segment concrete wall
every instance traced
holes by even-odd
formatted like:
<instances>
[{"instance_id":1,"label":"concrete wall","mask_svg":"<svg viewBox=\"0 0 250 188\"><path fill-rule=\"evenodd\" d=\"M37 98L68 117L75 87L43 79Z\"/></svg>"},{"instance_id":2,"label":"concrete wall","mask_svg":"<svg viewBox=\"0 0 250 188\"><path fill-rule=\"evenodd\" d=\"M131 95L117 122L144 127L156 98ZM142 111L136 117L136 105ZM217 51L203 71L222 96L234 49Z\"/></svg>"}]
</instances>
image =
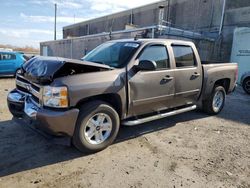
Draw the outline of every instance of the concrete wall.
<instances>
[{"instance_id":1,"label":"concrete wall","mask_svg":"<svg viewBox=\"0 0 250 188\"><path fill-rule=\"evenodd\" d=\"M234 30L239 27L250 27L250 0L234 1L229 0L227 5L227 9L225 13L225 18L223 26L223 31L222 35L217 41L217 50L215 51L220 52L217 54L213 56L220 60L229 61L230 59L232 46ZM241 7L241 6L245 6L246 7Z\"/></svg>"},{"instance_id":2,"label":"concrete wall","mask_svg":"<svg viewBox=\"0 0 250 188\"><path fill-rule=\"evenodd\" d=\"M55 41L50 41L41 43L41 55L43 52L43 47L45 47L47 51L47 56L56 56L70 58L79 59L83 57L86 53L93 49L97 46L107 41L111 40L129 38L133 38L137 35L142 35L142 32L145 38L152 38L152 29L143 29L141 30L132 32L122 33L115 33L110 36L109 34L93 35L86 36L74 38ZM212 58L211 53L213 50L214 42L212 41L200 39L201 36L198 34L186 33L181 30L176 30L172 27L170 31L168 29L159 34L159 31L155 30L154 35L155 39L156 38L176 39L193 41L197 46L202 60L208 60ZM169 34L167 36L165 32Z\"/></svg>"},{"instance_id":3,"label":"concrete wall","mask_svg":"<svg viewBox=\"0 0 250 188\"><path fill-rule=\"evenodd\" d=\"M43 47L46 47L48 51L48 56L56 56L70 58L78 59L82 58L85 54L93 49L97 46L103 43L112 39L112 40L126 38L131 38L135 37L138 33L141 33L141 31L137 31L139 32L132 32L120 34L112 34L111 38L109 34L104 34L93 36L87 36L75 38L61 40L55 41L50 41L41 43L41 47L40 50L42 55ZM149 35L151 35L150 32Z\"/></svg>"},{"instance_id":4,"label":"concrete wall","mask_svg":"<svg viewBox=\"0 0 250 188\"><path fill-rule=\"evenodd\" d=\"M125 29L125 25L131 23L131 15L132 17L132 23L140 27L150 26L158 24L159 6L164 5L165 14L164 15L164 20L171 22L171 26L195 31L213 28L218 28L220 23L221 16L222 4L223 0L171 0L169 1L161 1L157 3L152 4L110 15L68 26L63 28L63 38L85 36L83 35L94 34L105 32L124 30ZM170 6L168 8L168 2Z\"/></svg>"},{"instance_id":5,"label":"concrete wall","mask_svg":"<svg viewBox=\"0 0 250 188\"><path fill-rule=\"evenodd\" d=\"M223 0L172 0L168 1L162 1L130 10L125 11L72 25L63 28L63 38L84 36L90 34L96 34L106 32L124 30L126 24L130 23L132 14L133 24L139 27L157 25L158 23L159 5L165 5L165 10L164 19L170 22L172 27L174 27L196 32L202 33L215 39L215 41L212 46L209 42L209 49L206 45L200 45L207 42L202 40L196 40L195 42L200 44L199 49L202 54L203 59L219 60L224 61L229 61L231 52L234 28L239 27L250 27L250 0L227 0L225 15L223 26L222 35L218 36L222 15ZM108 36L104 39L100 38L94 39L73 39L73 43L71 44L71 40L59 41L54 41L45 43L41 43L41 47L44 45L48 46L49 51L49 55L68 57L79 58L81 53L87 48L89 50L101 43L107 40ZM74 48L73 52L69 54L69 45L73 46ZM120 36L122 38L128 38L132 36L128 34ZM180 38L180 36L170 37L173 38ZM165 36L160 36L164 38Z\"/></svg>"},{"instance_id":6,"label":"concrete wall","mask_svg":"<svg viewBox=\"0 0 250 188\"><path fill-rule=\"evenodd\" d=\"M132 17L132 22L134 25L138 25L140 27L156 25L158 22L158 8L161 4L166 6L166 12L168 3L167 1L161 1L160 3L156 3L145 6L131 10L129 10L113 14L83 22L71 25L63 28L63 38L74 37L84 36L90 34L96 34L104 32L117 31L124 30L126 24L130 24L131 20L131 15ZM166 15L165 13L165 17L166 19Z\"/></svg>"}]
</instances>

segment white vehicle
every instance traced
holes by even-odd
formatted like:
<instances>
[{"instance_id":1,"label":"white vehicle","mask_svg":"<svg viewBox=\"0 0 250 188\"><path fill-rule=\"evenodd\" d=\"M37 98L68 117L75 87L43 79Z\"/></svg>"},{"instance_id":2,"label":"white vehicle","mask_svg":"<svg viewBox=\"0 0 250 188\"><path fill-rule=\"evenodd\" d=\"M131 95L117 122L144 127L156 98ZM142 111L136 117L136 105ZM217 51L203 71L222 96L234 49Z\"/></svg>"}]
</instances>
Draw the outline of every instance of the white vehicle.
<instances>
[{"instance_id":1,"label":"white vehicle","mask_svg":"<svg viewBox=\"0 0 250 188\"><path fill-rule=\"evenodd\" d=\"M250 28L249 28L243 27L245 28L236 28L234 32L233 47L232 45L231 61L234 62L238 62L239 73L238 76L238 83L241 84L246 93L250 94Z\"/></svg>"}]
</instances>

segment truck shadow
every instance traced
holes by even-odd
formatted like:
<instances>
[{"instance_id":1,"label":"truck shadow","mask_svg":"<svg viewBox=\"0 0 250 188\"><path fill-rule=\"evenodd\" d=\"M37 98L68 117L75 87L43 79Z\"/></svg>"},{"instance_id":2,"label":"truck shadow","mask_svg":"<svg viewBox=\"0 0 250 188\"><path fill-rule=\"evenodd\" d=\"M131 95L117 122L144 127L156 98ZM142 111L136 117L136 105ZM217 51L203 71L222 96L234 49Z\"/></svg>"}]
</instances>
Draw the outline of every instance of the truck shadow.
<instances>
[{"instance_id":1,"label":"truck shadow","mask_svg":"<svg viewBox=\"0 0 250 188\"><path fill-rule=\"evenodd\" d=\"M131 139L147 134L165 129L169 128L176 125L178 123L189 121L196 119L200 119L205 118L208 116L204 114L197 111L198 112L190 112L166 118L138 125L130 127L124 126L122 126L116 142L117 143Z\"/></svg>"},{"instance_id":2,"label":"truck shadow","mask_svg":"<svg viewBox=\"0 0 250 188\"><path fill-rule=\"evenodd\" d=\"M0 139L1 143L0 148L0 177L9 175L20 172L37 168L45 166L86 156L78 151L73 147L64 146L52 143L44 137L39 134L35 133L24 125L22 125L13 120L8 121L0 122ZM144 124L132 127L128 127L122 126L115 144L147 134L153 132L169 128L175 125L176 123L181 122L189 121L193 119L204 118L207 116L200 113L190 112L185 114L184 114L173 117L167 118Z\"/></svg>"}]
</instances>

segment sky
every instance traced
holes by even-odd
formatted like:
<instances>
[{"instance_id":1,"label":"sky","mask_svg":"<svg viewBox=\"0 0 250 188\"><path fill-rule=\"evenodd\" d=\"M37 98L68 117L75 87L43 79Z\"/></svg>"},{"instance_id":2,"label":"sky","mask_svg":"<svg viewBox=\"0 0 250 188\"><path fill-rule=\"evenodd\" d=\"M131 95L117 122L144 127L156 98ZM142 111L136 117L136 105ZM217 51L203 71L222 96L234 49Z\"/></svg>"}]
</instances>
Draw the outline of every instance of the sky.
<instances>
[{"instance_id":1,"label":"sky","mask_svg":"<svg viewBox=\"0 0 250 188\"><path fill-rule=\"evenodd\" d=\"M57 39L62 39L62 27L101 16L121 11L150 3L160 1L158 0L0 0L0 44L8 44L21 47L26 46L30 46L38 48L40 42L52 40L54 39L54 4L57 3Z\"/></svg>"}]
</instances>

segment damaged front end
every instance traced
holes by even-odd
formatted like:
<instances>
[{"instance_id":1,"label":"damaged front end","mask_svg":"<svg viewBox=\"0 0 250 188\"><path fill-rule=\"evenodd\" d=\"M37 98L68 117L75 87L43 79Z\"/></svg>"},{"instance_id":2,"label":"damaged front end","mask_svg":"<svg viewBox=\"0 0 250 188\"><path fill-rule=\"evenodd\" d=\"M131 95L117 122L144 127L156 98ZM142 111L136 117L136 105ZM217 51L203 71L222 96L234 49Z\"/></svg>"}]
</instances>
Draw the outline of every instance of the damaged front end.
<instances>
[{"instance_id":1,"label":"damaged front end","mask_svg":"<svg viewBox=\"0 0 250 188\"><path fill-rule=\"evenodd\" d=\"M57 57L46 57L40 56L32 59L23 65L21 74L27 79L32 82L39 84L46 85L44 84L49 84L56 78L73 75L78 74L86 73L103 71L108 70L114 69L106 65L100 64L84 61L69 59Z\"/></svg>"},{"instance_id":2,"label":"damaged front end","mask_svg":"<svg viewBox=\"0 0 250 188\"><path fill-rule=\"evenodd\" d=\"M76 108L69 108L69 104L67 86L54 86L52 83L54 79L61 77L69 76L77 74L110 70L109 66L88 62L84 62L76 60L72 60L63 58L49 57L36 57L27 62L22 68L21 73L16 75L16 88L9 93L7 99L9 110L16 117L27 117L37 122L36 126L41 129L56 135L62 135L73 136L75 124L78 116L79 110Z\"/></svg>"}]
</instances>

